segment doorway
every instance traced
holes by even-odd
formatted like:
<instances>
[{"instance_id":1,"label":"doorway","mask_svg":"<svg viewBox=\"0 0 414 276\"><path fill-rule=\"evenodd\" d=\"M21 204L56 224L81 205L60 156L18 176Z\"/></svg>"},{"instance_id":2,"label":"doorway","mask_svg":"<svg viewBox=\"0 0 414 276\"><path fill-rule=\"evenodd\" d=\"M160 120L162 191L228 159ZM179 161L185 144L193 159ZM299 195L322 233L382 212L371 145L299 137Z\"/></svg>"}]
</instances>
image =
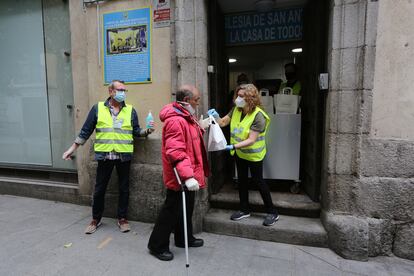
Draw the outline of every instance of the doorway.
<instances>
[{"instance_id":1,"label":"doorway","mask_svg":"<svg viewBox=\"0 0 414 276\"><path fill-rule=\"evenodd\" d=\"M285 81L285 65L292 63L297 69L297 77L302 86L300 104L298 111L300 119L298 145L297 153L291 151L282 153L289 157L297 155L297 177L273 177L266 180L272 190L288 191L293 185L299 188L296 192L305 193L314 201L319 201L320 191L325 101L325 94L319 89L318 76L327 71L327 45L329 2L325 0L310 1L304 0L276 0L271 7L258 6L258 1L217 0L209 2L209 28L210 64L214 65L215 71L209 76L210 88L210 106L216 108L222 117L231 109L233 92L236 88L238 79L242 75L261 90L262 95L275 96L280 90L281 83ZM219 152L211 155L212 175L210 182L211 190L213 194L229 188L236 177L234 165L227 153ZM264 104L269 106L269 112L274 111L274 99L271 104L266 100ZM229 136L229 129L224 129L225 135Z\"/></svg>"}]
</instances>

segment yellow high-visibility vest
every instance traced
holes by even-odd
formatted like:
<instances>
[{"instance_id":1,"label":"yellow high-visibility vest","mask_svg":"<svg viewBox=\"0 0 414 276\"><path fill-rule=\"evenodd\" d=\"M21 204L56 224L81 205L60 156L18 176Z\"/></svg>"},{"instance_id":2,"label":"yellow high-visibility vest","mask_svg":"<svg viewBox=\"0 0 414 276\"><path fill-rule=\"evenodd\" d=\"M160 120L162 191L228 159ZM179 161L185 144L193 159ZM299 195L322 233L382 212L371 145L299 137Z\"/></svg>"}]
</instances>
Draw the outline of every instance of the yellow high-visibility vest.
<instances>
[{"instance_id":1,"label":"yellow high-visibility vest","mask_svg":"<svg viewBox=\"0 0 414 276\"><path fill-rule=\"evenodd\" d=\"M292 88L292 95L300 95L301 89L301 85L300 81L296 81ZM283 88L287 87L287 82L283 82L280 86L279 90L280 92Z\"/></svg>"},{"instance_id":2,"label":"yellow high-visibility vest","mask_svg":"<svg viewBox=\"0 0 414 276\"><path fill-rule=\"evenodd\" d=\"M132 105L125 105L120 111L114 122L109 107L105 106L103 102L98 102L98 112L96 130L96 139L94 145L95 152L108 152L129 153L133 153L133 129L131 124L132 110Z\"/></svg>"},{"instance_id":3,"label":"yellow high-visibility vest","mask_svg":"<svg viewBox=\"0 0 414 276\"><path fill-rule=\"evenodd\" d=\"M260 112L262 113L266 120L265 130L261 133L259 135L255 143L250 146L234 150L230 152L232 156L236 152L238 157L250 161L262 161L266 154L266 144L265 137L270 120L269 116L261 109L257 106L252 113L248 114L240 121L242 114L241 108L235 108L232 115L230 126L231 137L230 138L230 143L234 145L235 144L245 140L248 138L251 126L254 120L257 113Z\"/></svg>"}]
</instances>

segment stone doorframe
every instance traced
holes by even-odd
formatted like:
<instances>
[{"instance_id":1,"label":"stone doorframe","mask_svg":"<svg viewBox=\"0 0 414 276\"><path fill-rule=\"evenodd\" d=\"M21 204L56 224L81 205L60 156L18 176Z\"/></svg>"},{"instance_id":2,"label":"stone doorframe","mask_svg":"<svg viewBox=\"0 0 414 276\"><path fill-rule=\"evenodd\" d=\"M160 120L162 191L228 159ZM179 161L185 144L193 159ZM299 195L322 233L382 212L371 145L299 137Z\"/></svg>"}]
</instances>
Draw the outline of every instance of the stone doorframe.
<instances>
[{"instance_id":1,"label":"stone doorframe","mask_svg":"<svg viewBox=\"0 0 414 276\"><path fill-rule=\"evenodd\" d=\"M360 213L356 210L355 191L361 180L361 159L360 152L363 146L363 141L369 137L370 125L375 54L377 18L377 2L364 1L331 0L328 54L328 69L330 76L330 87L327 98L325 133L325 149L321 189L322 205L322 220L328 232L328 239L329 247L345 258L364 260L368 258L369 223L364 218L360 218Z\"/></svg>"},{"instance_id":2,"label":"stone doorframe","mask_svg":"<svg viewBox=\"0 0 414 276\"><path fill-rule=\"evenodd\" d=\"M371 133L371 123L375 66L379 1L373 0L332 0L330 12L328 67L330 75L330 88L327 99L325 133L325 148L321 191L322 195L322 221L328 233L328 243L330 248L345 258L367 261L370 256L394 254L404 258L414 259L413 247L414 217L412 210L413 204L410 200L414 194L410 188L414 186L407 178L407 166L412 167L412 160L413 147L411 143L387 139L375 139ZM400 153L409 151L409 155Z\"/></svg>"}]
</instances>

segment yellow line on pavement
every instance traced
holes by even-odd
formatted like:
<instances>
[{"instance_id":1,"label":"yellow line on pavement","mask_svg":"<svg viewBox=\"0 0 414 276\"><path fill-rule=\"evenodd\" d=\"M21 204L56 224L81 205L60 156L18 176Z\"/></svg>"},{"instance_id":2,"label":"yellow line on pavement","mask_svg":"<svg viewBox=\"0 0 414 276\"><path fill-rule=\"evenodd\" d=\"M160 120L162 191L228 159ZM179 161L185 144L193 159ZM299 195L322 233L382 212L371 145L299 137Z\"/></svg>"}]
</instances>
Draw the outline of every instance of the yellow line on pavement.
<instances>
[{"instance_id":1,"label":"yellow line on pavement","mask_svg":"<svg viewBox=\"0 0 414 276\"><path fill-rule=\"evenodd\" d=\"M112 237L108 237L102 241L98 246L98 247L96 248L101 249L107 245L112 239Z\"/></svg>"}]
</instances>

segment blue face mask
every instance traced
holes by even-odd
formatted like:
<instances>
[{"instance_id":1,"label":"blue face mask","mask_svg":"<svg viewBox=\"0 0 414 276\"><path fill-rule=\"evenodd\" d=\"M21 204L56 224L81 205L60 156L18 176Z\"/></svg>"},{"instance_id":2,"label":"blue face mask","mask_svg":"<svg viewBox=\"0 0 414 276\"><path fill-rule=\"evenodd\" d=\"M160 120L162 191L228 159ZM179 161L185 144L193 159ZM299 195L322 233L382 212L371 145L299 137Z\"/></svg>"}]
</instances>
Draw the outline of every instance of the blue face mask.
<instances>
[{"instance_id":1,"label":"blue face mask","mask_svg":"<svg viewBox=\"0 0 414 276\"><path fill-rule=\"evenodd\" d=\"M123 103L121 102L125 101L126 97L125 91L117 90L116 89L116 93L114 97L112 98L119 103Z\"/></svg>"}]
</instances>

